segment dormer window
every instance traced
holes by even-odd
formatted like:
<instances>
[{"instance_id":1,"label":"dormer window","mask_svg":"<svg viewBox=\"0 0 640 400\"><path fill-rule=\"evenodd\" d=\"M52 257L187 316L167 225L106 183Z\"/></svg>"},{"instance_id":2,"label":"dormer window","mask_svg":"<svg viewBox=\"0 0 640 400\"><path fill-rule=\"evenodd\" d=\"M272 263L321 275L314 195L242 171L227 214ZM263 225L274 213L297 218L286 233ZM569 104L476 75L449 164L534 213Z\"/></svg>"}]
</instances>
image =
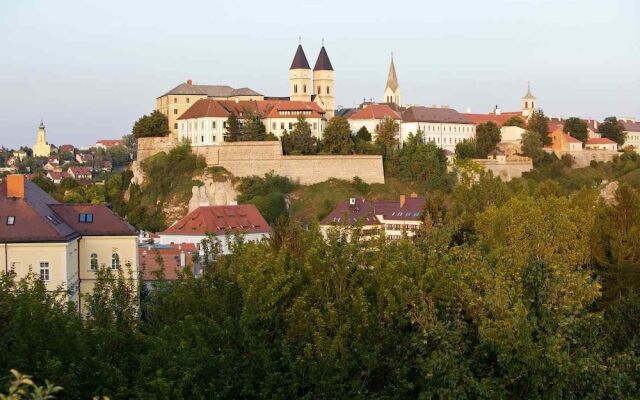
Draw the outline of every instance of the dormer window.
<instances>
[{"instance_id":1,"label":"dormer window","mask_svg":"<svg viewBox=\"0 0 640 400\"><path fill-rule=\"evenodd\" d=\"M80 213L79 216L79 222L82 223L92 223L93 221L93 214L91 213Z\"/></svg>"},{"instance_id":2,"label":"dormer window","mask_svg":"<svg viewBox=\"0 0 640 400\"><path fill-rule=\"evenodd\" d=\"M15 216L7 216L6 225L15 225Z\"/></svg>"}]
</instances>

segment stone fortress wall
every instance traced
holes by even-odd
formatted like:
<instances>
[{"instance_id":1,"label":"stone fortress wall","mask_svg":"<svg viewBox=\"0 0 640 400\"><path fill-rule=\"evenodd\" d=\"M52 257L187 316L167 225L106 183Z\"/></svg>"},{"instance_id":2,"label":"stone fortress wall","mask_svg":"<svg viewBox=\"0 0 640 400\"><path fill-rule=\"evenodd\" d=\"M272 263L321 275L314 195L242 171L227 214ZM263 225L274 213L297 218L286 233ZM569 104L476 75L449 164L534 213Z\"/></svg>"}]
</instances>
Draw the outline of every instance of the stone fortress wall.
<instances>
[{"instance_id":1,"label":"stone fortress wall","mask_svg":"<svg viewBox=\"0 0 640 400\"><path fill-rule=\"evenodd\" d=\"M282 149L280 141L267 141L265 142L228 142L218 145L192 147L192 152L205 158L208 166L221 166L235 176L240 177L255 175L263 175L272 171L276 174L288 177L294 181L306 185L322 182L332 178L350 180L357 176L367 183L384 183L384 177L382 157L377 155L326 155L286 156L282 154ZM138 140L138 147L137 158L139 162L160 152L169 150L177 145L177 141L163 136L162 138L142 138Z\"/></svg>"}]
</instances>

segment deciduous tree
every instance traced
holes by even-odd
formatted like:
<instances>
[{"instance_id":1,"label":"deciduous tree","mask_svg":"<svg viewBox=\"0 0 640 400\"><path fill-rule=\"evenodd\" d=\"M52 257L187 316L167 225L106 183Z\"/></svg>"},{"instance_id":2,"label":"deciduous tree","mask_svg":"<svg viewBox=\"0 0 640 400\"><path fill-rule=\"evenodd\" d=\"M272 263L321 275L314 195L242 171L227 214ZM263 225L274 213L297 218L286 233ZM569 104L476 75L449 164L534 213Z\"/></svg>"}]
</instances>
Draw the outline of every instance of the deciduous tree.
<instances>
[{"instance_id":1,"label":"deciduous tree","mask_svg":"<svg viewBox=\"0 0 640 400\"><path fill-rule=\"evenodd\" d=\"M170 131L169 129L167 117L162 113L160 111L154 110L151 114L143 116L137 120L132 129L132 134L137 138L145 137L164 136L168 135Z\"/></svg>"},{"instance_id":2,"label":"deciduous tree","mask_svg":"<svg viewBox=\"0 0 640 400\"><path fill-rule=\"evenodd\" d=\"M626 137L622 123L615 117L607 117L603 123L599 124L598 129L599 133L604 137L609 139L617 143L621 146L625 143Z\"/></svg>"},{"instance_id":3,"label":"deciduous tree","mask_svg":"<svg viewBox=\"0 0 640 400\"><path fill-rule=\"evenodd\" d=\"M342 154L344 155L353 153L353 139L350 126L346 118L342 117L333 117L328 122L323 134L322 144L321 147L323 152L331 154Z\"/></svg>"},{"instance_id":4,"label":"deciduous tree","mask_svg":"<svg viewBox=\"0 0 640 400\"><path fill-rule=\"evenodd\" d=\"M588 137L588 127L587 123L583 120L579 118L575 117L570 117L564 122L563 131L569 134L573 137L583 142L583 143L587 141Z\"/></svg>"}]
</instances>

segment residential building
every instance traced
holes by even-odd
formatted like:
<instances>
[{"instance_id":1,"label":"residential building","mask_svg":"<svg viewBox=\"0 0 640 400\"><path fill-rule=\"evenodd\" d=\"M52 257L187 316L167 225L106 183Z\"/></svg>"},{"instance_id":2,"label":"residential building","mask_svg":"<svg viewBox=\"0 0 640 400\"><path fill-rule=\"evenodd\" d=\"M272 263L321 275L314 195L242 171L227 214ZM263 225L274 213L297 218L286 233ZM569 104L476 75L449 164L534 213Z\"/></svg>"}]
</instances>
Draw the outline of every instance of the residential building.
<instances>
[{"instance_id":1,"label":"residential building","mask_svg":"<svg viewBox=\"0 0 640 400\"><path fill-rule=\"evenodd\" d=\"M60 146L59 145L58 152L61 153L67 152L72 154L75 152L75 148L73 145L69 144L65 144Z\"/></svg>"},{"instance_id":2,"label":"residential building","mask_svg":"<svg viewBox=\"0 0 640 400\"><path fill-rule=\"evenodd\" d=\"M352 198L339 204L334 210L321 220L320 225L321 230L325 236L333 229L344 232L350 236L352 229L357 226L361 231L361 238L366 240L376 237L380 234L384 234L388 239L397 240L404 236L413 237L423 223L423 217L422 213L426 200L413 193L409 196L401 195L398 201L368 201L363 198Z\"/></svg>"},{"instance_id":3,"label":"residential building","mask_svg":"<svg viewBox=\"0 0 640 400\"><path fill-rule=\"evenodd\" d=\"M236 115L240 124L249 112L259 116L267 131L279 137L286 131L292 131L299 116L303 116L310 126L312 134L320 139L326 123L324 110L313 102L269 100L259 101L237 101L202 99L193 104L178 120L179 125L178 140L189 140L193 146L199 146L218 145L225 141L227 133L227 119L232 114Z\"/></svg>"},{"instance_id":4,"label":"residential building","mask_svg":"<svg viewBox=\"0 0 640 400\"><path fill-rule=\"evenodd\" d=\"M69 174L67 172L57 171L48 171L45 177L50 180L55 184L60 184L63 179L65 178L69 178Z\"/></svg>"},{"instance_id":5,"label":"residential building","mask_svg":"<svg viewBox=\"0 0 640 400\"><path fill-rule=\"evenodd\" d=\"M152 289L155 284L161 279L170 281L178 279L180 273L186 270L197 277L201 274L199 267L199 252L196 245L189 243L171 245L149 244L140 245L138 249L138 255L141 272L142 281L147 289Z\"/></svg>"},{"instance_id":6,"label":"residential building","mask_svg":"<svg viewBox=\"0 0 640 400\"><path fill-rule=\"evenodd\" d=\"M438 147L454 152L457 144L461 142L475 137L475 124L464 115L453 109L444 107L440 108L417 106L413 106L406 109L402 114L402 123L400 127L400 142L404 143L410 134L415 134L420 131L423 133L423 140L426 142L434 142Z\"/></svg>"},{"instance_id":7,"label":"residential building","mask_svg":"<svg viewBox=\"0 0 640 400\"><path fill-rule=\"evenodd\" d=\"M33 157L48 157L51 152L51 148L46 139L46 131L45 126L42 121L38 128L37 136L37 140L33 147Z\"/></svg>"},{"instance_id":8,"label":"residential building","mask_svg":"<svg viewBox=\"0 0 640 400\"><path fill-rule=\"evenodd\" d=\"M116 270L124 267L125 278L136 284L138 268L137 235L135 229L103 205L85 204L61 204L22 175L9 175L0 184L0 240L4 248L0 263L0 269L6 272L14 270L19 279L31 272L37 274L43 281L48 291L62 291L81 308L81 295L92 291L96 281L96 272L102 265Z\"/></svg>"},{"instance_id":9,"label":"residential building","mask_svg":"<svg viewBox=\"0 0 640 400\"><path fill-rule=\"evenodd\" d=\"M27 153L25 151L21 150L17 150L13 152L13 155L17 160L22 161L27 157Z\"/></svg>"},{"instance_id":10,"label":"residential building","mask_svg":"<svg viewBox=\"0 0 640 400\"><path fill-rule=\"evenodd\" d=\"M586 141L585 145L585 149L596 150L618 151L618 144L615 142L607 138L591 138Z\"/></svg>"},{"instance_id":11,"label":"residential building","mask_svg":"<svg viewBox=\"0 0 640 400\"><path fill-rule=\"evenodd\" d=\"M81 166L71 166L67 171L68 175L72 178L78 180L91 180L92 178L92 171L89 167Z\"/></svg>"},{"instance_id":12,"label":"residential building","mask_svg":"<svg viewBox=\"0 0 640 400\"><path fill-rule=\"evenodd\" d=\"M385 118L389 118L395 121L399 124L402 122L400 113L387 104L369 104L349 115L348 120L351 130L355 135L363 126L371 133L373 141L377 136L377 130L380 124Z\"/></svg>"},{"instance_id":13,"label":"residential building","mask_svg":"<svg viewBox=\"0 0 640 400\"><path fill-rule=\"evenodd\" d=\"M156 110L161 112L167 117L171 133L174 137L178 138L178 118L196 102L201 99L234 100L242 101L257 100L265 100L263 95L247 87L236 89L226 85L204 85L194 84L190 78L184 83L182 83L160 96L156 100Z\"/></svg>"},{"instance_id":14,"label":"residential building","mask_svg":"<svg viewBox=\"0 0 640 400\"><path fill-rule=\"evenodd\" d=\"M271 228L254 205L251 204L216 206L203 206L199 207L179 220L166 230L158 234L160 244L167 245L190 243L200 248L201 241L211 235L220 242L222 254L228 254L230 250L229 236L233 242L233 237L237 234L243 235L245 241L257 242L269 237L271 233Z\"/></svg>"},{"instance_id":15,"label":"residential building","mask_svg":"<svg viewBox=\"0 0 640 400\"><path fill-rule=\"evenodd\" d=\"M559 158L564 154L572 152L582 152L583 148L583 145L581 141L564 132L561 128L557 128L549 134L552 139L552 143L550 148Z\"/></svg>"},{"instance_id":16,"label":"residential building","mask_svg":"<svg viewBox=\"0 0 640 400\"><path fill-rule=\"evenodd\" d=\"M631 118L622 118L618 120L620 120L622 124L626 138L624 143L622 147L632 146L636 152L640 153L640 123Z\"/></svg>"},{"instance_id":17,"label":"residential building","mask_svg":"<svg viewBox=\"0 0 640 400\"><path fill-rule=\"evenodd\" d=\"M115 139L116 140L110 139L112 140L106 139L108 140L100 140L96 142L95 147L97 149L102 149L106 150L110 148L120 146L124 146L124 144L123 140Z\"/></svg>"},{"instance_id":18,"label":"residential building","mask_svg":"<svg viewBox=\"0 0 640 400\"><path fill-rule=\"evenodd\" d=\"M87 164L92 164L93 162L93 157L94 156L89 153L77 153L75 157L76 161L80 164L82 165Z\"/></svg>"},{"instance_id":19,"label":"residential building","mask_svg":"<svg viewBox=\"0 0 640 400\"><path fill-rule=\"evenodd\" d=\"M401 97L399 84L392 55L389 69L388 73L388 77L385 88L384 92L383 97L385 103L396 104L397 106L401 106Z\"/></svg>"}]
</instances>

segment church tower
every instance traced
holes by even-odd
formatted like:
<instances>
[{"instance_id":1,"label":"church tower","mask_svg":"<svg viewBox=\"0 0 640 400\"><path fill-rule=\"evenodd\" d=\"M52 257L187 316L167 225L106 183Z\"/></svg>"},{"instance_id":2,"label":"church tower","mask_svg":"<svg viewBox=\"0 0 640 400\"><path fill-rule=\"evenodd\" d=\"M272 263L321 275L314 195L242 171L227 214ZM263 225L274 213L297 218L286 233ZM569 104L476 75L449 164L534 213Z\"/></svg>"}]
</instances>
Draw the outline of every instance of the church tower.
<instances>
[{"instance_id":1,"label":"church tower","mask_svg":"<svg viewBox=\"0 0 640 400\"><path fill-rule=\"evenodd\" d=\"M323 43L313 70L313 74L315 102L326 111L326 118L328 119L334 117L334 90L335 74L327 53Z\"/></svg>"},{"instance_id":2,"label":"church tower","mask_svg":"<svg viewBox=\"0 0 640 400\"><path fill-rule=\"evenodd\" d=\"M537 99L531 92L530 88L530 84L528 81L528 89L526 95L522 99L522 116L527 118L530 117L534 110L536 110Z\"/></svg>"},{"instance_id":3,"label":"church tower","mask_svg":"<svg viewBox=\"0 0 640 400\"><path fill-rule=\"evenodd\" d=\"M33 157L48 157L50 154L50 146L46 140L46 132L45 127L42 121L39 126L37 136L37 141L33 147Z\"/></svg>"},{"instance_id":4,"label":"church tower","mask_svg":"<svg viewBox=\"0 0 640 400\"><path fill-rule=\"evenodd\" d=\"M289 96L291 101L311 101L312 86L311 75L311 69L301 44L299 44L289 71Z\"/></svg>"},{"instance_id":5,"label":"church tower","mask_svg":"<svg viewBox=\"0 0 640 400\"><path fill-rule=\"evenodd\" d=\"M388 75L386 86L384 93L383 100L384 103L393 103L399 106L401 105L400 89L396 73L394 63L393 56L392 54Z\"/></svg>"}]
</instances>

